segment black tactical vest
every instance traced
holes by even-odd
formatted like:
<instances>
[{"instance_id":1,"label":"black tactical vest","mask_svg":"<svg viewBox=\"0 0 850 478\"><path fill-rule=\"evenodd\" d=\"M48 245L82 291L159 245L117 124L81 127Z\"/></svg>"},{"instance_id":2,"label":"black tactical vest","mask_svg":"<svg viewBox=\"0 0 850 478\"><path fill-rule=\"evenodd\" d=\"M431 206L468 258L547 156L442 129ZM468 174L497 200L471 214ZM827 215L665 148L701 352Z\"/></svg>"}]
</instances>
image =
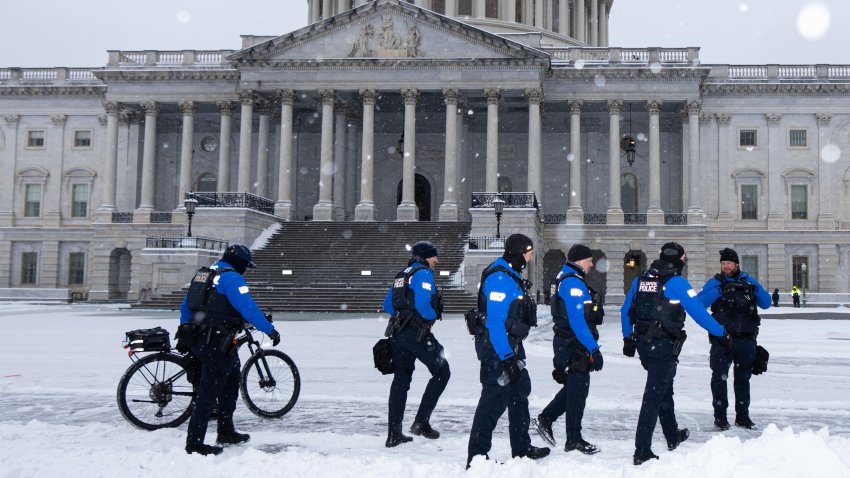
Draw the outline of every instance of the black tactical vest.
<instances>
[{"instance_id":1,"label":"black tactical vest","mask_svg":"<svg viewBox=\"0 0 850 478\"><path fill-rule=\"evenodd\" d=\"M658 324L664 329L670 331L678 331L684 328L685 310L678 301L672 301L665 296L663 292L664 286L668 280L676 275L672 267L657 267L655 262L652 268L642 273L638 280L637 286L629 313L630 322L634 325L651 326Z\"/></svg>"},{"instance_id":2,"label":"black tactical vest","mask_svg":"<svg viewBox=\"0 0 850 478\"><path fill-rule=\"evenodd\" d=\"M721 296L711 306L712 316L730 332L750 334L755 333L760 323L760 319L758 315L754 285L744 281L728 281L718 273L715 277L720 283Z\"/></svg>"},{"instance_id":3,"label":"black tactical vest","mask_svg":"<svg viewBox=\"0 0 850 478\"><path fill-rule=\"evenodd\" d=\"M412 313L419 314L415 307L415 293L410 287L410 282L414 274L423 269L430 269L429 267L417 261L411 263L408 267L398 273L395 277L392 290L392 306L397 312ZM439 290L435 290L430 299L430 303L435 312L437 318L441 318L443 310L443 302L442 295Z\"/></svg>"},{"instance_id":4,"label":"black tactical vest","mask_svg":"<svg viewBox=\"0 0 850 478\"><path fill-rule=\"evenodd\" d=\"M217 293L213 284L215 277L228 272L236 273L234 269L230 268L211 269L206 266L197 271L191 282L187 298L187 305L194 314L193 320L195 324L230 329L238 329L242 324L244 320L241 315L230 303L226 295Z\"/></svg>"},{"instance_id":5,"label":"black tactical vest","mask_svg":"<svg viewBox=\"0 0 850 478\"><path fill-rule=\"evenodd\" d=\"M531 283L517 276L508 269L502 266L496 265L483 270L477 298L478 310L486 316L487 310L487 300L483 293L484 281L491 275L498 272L501 272L507 275L516 282L523 292L523 295L510 303L505 324L506 329L509 335L518 338L525 338L532 327L537 326L536 303L534 299L529 292Z\"/></svg>"},{"instance_id":6,"label":"black tactical vest","mask_svg":"<svg viewBox=\"0 0 850 478\"><path fill-rule=\"evenodd\" d=\"M562 282L569 277L574 277L582 281L591 296L591 302L584 304L583 316L594 338L598 341L599 335L597 326L602 324L604 315L604 308L601 295L589 286L586 282L583 276L575 272L571 272L565 273L561 272L551 283L550 292L550 300L551 312L553 316L553 329L557 335L576 336L570 325L565 303L558 293Z\"/></svg>"}]
</instances>

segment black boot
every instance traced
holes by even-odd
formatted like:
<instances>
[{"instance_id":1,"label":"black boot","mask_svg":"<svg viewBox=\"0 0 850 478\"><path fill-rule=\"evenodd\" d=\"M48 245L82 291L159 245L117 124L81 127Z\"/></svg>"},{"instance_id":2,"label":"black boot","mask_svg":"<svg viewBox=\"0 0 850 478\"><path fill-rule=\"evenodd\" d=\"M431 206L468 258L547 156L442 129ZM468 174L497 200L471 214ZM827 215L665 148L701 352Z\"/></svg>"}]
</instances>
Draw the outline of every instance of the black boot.
<instances>
[{"instance_id":1,"label":"black boot","mask_svg":"<svg viewBox=\"0 0 850 478\"><path fill-rule=\"evenodd\" d=\"M714 421L714 425L718 430L723 431L727 430L731 427L726 417L716 417Z\"/></svg>"},{"instance_id":2,"label":"black boot","mask_svg":"<svg viewBox=\"0 0 850 478\"><path fill-rule=\"evenodd\" d=\"M636 451L633 457L633 463L636 467L640 465L651 459L656 459L660 458L650 450L644 451Z\"/></svg>"},{"instance_id":3,"label":"black boot","mask_svg":"<svg viewBox=\"0 0 850 478\"><path fill-rule=\"evenodd\" d=\"M565 447L565 451L568 452L573 450L577 450L584 454L588 455L592 455L597 453L601 451L598 447L586 441L581 437L576 438L578 439L567 439Z\"/></svg>"},{"instance_id":4,"label":"black boot","mask_svg":"<svg viewBox=\"0 0 850 478\"><path fill-rule=\"evenodd\" d=\"M689 430L686 428L677 431L676 439L673 441L668 441L668 451L672 451L678 447L682 442L686 441L689 437Z\"/></svg>"},{"instance_id":5,"label":"black boot","mask_svg":"<svg viewBox=\"0 0 850 478\"><path fill-rule=\"evenodd\" d=\"M410 442L413 440L411 436L407 436L400 432L389 432L388 437L384 445L389 448L395 447L401 444Z\"/></svg>"},{"instance_id":6,"label":"black boot","mask_svg":"<svg viewBox=\"0 0 850 478\"><path fill-rule=\"evenodd\" d=\"M529 447L525 454L519 455L513 455L514 458L519 457L523 457L528 458L534 460L538 460L544 458L550 454L550 449L547 447L541 447L529 446Z\"/></svg>"},{"instance_id":7,"label":"black boot","mask_svg":"<svg viewBox=\"0 0 850 478\"><path fill-rule=\"evenodd\" d=\"M203 444L187 444L185 449L188 454L197 453L204 456L209 455L218 455L222 453L223 449L222 447L214 446Z\"/></svg>"},{"instance_id":8,"label":"black boot","mask_svg":"<svg viewBox=\"0 0 850 478\"><path fill-rule=\"evenodd\" d=\"M550 445L554 446L556 445L556 441L553 435L552 426L552 422L547 419L542 415L538 415L537 419L532 419L531 423L541 438Z\"/></svg>"},{"instance_id":9,"label":"black boot","mask_svg":"<svg viewBox=\"0 0 850 478\"><path fill-rule=\"evenodd\" d=\"M755 423L748 417L736 417L735 424L736 426L751 430L756 429Z\"/></svg>"},{"instance_id":10,"label":"black boot","mask_svg":"<svg viewBox=\"0 0 850 478\"><path fill-rule=\"evenodd\" d=\"M432 428L428 422L414 422L411 426L410 431L413 435L422 436L429 439L436 439L440 437L440 433Z\"/></svg>"},{"instance_id":11,"label":"black boot","mask_svg":"<svg viewBox=\"0 0 850 478\"><path fill-rule=\"evenodd\" d=\"M218 433L217 438L217 443L222 444L238 444L247 443L250 439L250 435L243 433L239 433L235 431L230 432Z\"/></svg>"}]
</instances>

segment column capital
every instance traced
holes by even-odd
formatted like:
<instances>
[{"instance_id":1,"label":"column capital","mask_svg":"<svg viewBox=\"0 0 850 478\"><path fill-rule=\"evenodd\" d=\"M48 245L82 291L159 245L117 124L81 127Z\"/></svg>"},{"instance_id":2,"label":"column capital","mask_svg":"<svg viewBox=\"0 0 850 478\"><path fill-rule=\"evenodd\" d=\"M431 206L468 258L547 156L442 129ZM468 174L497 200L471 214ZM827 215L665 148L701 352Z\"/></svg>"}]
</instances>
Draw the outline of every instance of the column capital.
<instances>
[{"instance_id":1,"label":"column capital","mask_svg":"<svg viewBox=\"0 0 850 478\"><path fill-rule=\"evenodd\" d=\"M124 108L119 114L119 124L129 125L132 124L139 124L141 120L141 116L137 110Z\"/></svg>"},{"instance_id":2,"label":"column capital","mask_svg":"<svg viewBox=\"0 0 850 478\"><path fill-rule=\"evenodd\" d=\"M320 97L322 105L328 105L333 106L336 101L336 95L335 90L329 89L317 90Z\"/></svg>"},{"instance_id":3,"label":"column capital","mask_svg":"<svg viewBox=\"0 0 850 478\"><path fill-rule=\"evenodd\" d=\"M782 117L782 113L766 113L765 116L766 122L767 120L768 125L773 126L778 126L780 123Z\"/></svg>"},{"instance_id":4,"label":"column capital","mask_svg":"<svg viewBox=\"0 0 850 478\"><path fill-rule=\"evenodd\" d=\"M375 89L360 89L359 93L361 100L364 105L375 105L377 98L378 94Z\"/></svg>"},{"instance_id":5,"label":"column capital","mask_svg":"<svg viewBox=\"0 0 850 478\"><path fill-rule=\"evenodd\" d=\"M106 126L108 121L108 116L110 115L103 114L99 114L98 113L97 118L99 122L102 126Z\"/></svg>"},{"instance_id":6,"label":"column capital","mask_svg":"<svg viewBox=\"0 0 850 478\"><path fill-rule=\"evenodd\" d=\"M108 115L118 115L122 109L122 105L120 103L113 101L105 101L101 104L103 104L104 109Z\"/></svg>"},{"instance_id":7,"label":"column capital","mask_svg":"<svg viewBox=\"0 0 850 478\"><path fill-rule=\"evenodd\" d=\"M701 112L699 115L699 120L701 124L710 125L712 122L715 116L714 114L706 112Z\"/></svg>"},{"instance_id":8,"label":"column capital","mask_svg":"<svg viewBox=\"0 0 850 478\"><path fill-rule=\"evenodd\" d=\"M543 91L538 88L530 88L525 90L525 94L527 98L529 104L533 104L540 105L543 101Z\"/></svg>"},{"instance_id":9,"label":"column capital","mask_svg":"<svg viewBox=\"0 0 850 478\"><path fill-rule=\"evenodd\" d=\"M488 105L497 105L501 98L501 90L498 88L485 88L484 92L486 99Z\"/></svg>"},{"instance_id":10,"label":"column capital","mask_svg":"<svg viewBox=\"0 0 850 478\"><path fill-rule=\"evenodd\" d=\"M277 91L277 98L282 105L287 105L291 106L294 105L295 99L295 94L294 90L290 89L282 89Z\"/></svg>"},{"instance_id":11,"label":"column capital","mask_svg":"<svg viewBox=\"0 0 850 478\"><path fill-rule=\"evenodd\" d=\"M235 103L232 101L220 101L216 103L216 107L221 115L231 115L235 107Z\"/></svg>"},{"instance_id":12,"label":"column capital","mask_svg":"<svg viewBox=\"0 0 850 478\"><path fill-rule=\"evenodd\" d=\"M701 110L702 102L701 100L688 101L686 107L686 112L688 115L695 114L699 114Z\"/></svg>"},{"instance_id":13,"label":"column capital","mask_svg":"<svg viewBox=\"0 0 850 478\"><path fill-rule=\"evenodd\" d=\"M238 96L241 104L244 105L252 105L255 98L255 94L253 90L243 90L238 92Z\"/></svg>"},{"instance_id":14,"label":"column capital","mask_svg":"<svg viewBox=\"0 0 850 478\"><path fill-rule=\"evenodd\" d=\"M418 89L412 88L405 88L400 91L404 100L404 105L415 105L419 97L419 93Z\"/></svg>"},{"instance_id":15,"label":"column capital","mask_svg":"<svg viewBox=\"0 0 850 478\"><path fill-rule=\"evenodd\" d=\"M715 117L719 125L725 126L729 124L733 115L730 113L717 113L716 112Z\"/></svg>"},{"instance_id":16,"label":"column capital","mask_svg":"<svg viewBox=\"0 0 850 478\"><path fill-rule=\"evenodd\" d=\"M61 127L65 124L67 116L62 114L54 114L56 115L51 115L50 119L52 124L57 127Z\"/></svg>"},{"instance_id":17,"label":"column capital","mask_svg":"<svg viewBox=\"0 0 850 478\"><path fill-rule=\"evenodd\" d=\"M155 116L159 114L160 110L160 104L154 101L144 101L140 103L141 110L142 109L146 115Z\"/></svg>"},{"instance_id":18,"label":"column capital","mask_svg":"<svg viewBox=\"0 0 850 478\"><path fill-rule=\"evenodd\" d=\"M832 115L831 113L815 113L815 115L816 121L818 126L827 126L829 125L831 121Z\"/></svg>"},{"instance_id":19,"label":"column capital","mask_svg":"<svg viewBox=\"0 0 850 478\"><path fill-rule=\"evenodd\" d=\"M268 115L272 112L273 106L271 102L263 98L259 98L254 105L258 115Z\"/></svg>"},{"instance_id":20,"label":"column capital","mask_svg":"<svg viewBox=\"0 0 850 478\"><path fill-rule=\"evenodd\" d=\"M4 116L6 123L10 126L14 126L18 124L20 117L20 115L16 114L13 114Z\"/></svg>"},{"instance_id":21,"label":"column capital","mask_svg":"<svg viewBox=\"0 0 850 478\"><path fill-rule=\"evenodd\" d=\"M568 101L568 106L571 114L579 114L582 112L583 108L583 101L579 100Z\"/></svg>"},{"instance_id":22,"label":"column capital","mask_svg":"<svg viewBox=\"0 0 850 478\"><path fill-rule=\"evenodd\" d=\"M659 114L663 103L661 100L648 100L646 103L646 107L647 111L651 114Z\"/></svg>"},{"instance_id":23,"label":"column capital","mask_svg":"<svg viewBox=\"0 0 850 478\"><path fill-rule=\"evenodd\" d=\"M184 115L193 116L197 110L198 106L198 102L187 100L183 100L178 103L180 109Z\"/></svg>"},{"instance_id":24,"label":"column capital","mask_svg":"<svg viewBox=\"0 0 850 478\"><path fill-rule=\"evenodd\" d=\"M443 92L444 100L445 104L450 105L457 105L460 99L460 93L458 89L443 89L442 94Z\"/></svg>"},{"instance_id":25,"label":"column capital","mask_svg":"<svg viewBox=\"0 0 850 478\"><path fill-rule=\"evenodd\" d=\"M607 106L609 114L621 114L624 104L623 100L607 100Z\"/></svg>"}]
</instances>

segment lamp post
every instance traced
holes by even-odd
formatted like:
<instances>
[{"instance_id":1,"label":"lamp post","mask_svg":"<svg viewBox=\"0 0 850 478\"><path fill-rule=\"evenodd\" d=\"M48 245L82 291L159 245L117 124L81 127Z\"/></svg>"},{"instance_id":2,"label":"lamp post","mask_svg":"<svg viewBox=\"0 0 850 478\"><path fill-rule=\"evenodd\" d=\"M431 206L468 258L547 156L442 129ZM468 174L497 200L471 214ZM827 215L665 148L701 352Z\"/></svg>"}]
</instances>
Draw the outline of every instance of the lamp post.
<instances>
[{"instance_id":1,"label":"lamp post","mask_svg":"<svg viewBox=\"0 0 850 478\"><path fill-rule=\"evenodd\" d=\"M193 216L194 216L196 207L198 203L198 200L193 198L186 198L184 201L184 205L188 219L188 228L187 237L192 237L191 229Z\"/></svg>"},{"instance_id":2,"label":"lamp post","mask_svg":"<svg viewBox=\"0 0 850 478\"><path fill-rule=\"evenodd\" d=\"M493 201L493 205L497 223L496 239L500 239L500 222L505 202L499 195Z\"/></svg>"},{"instance_id":3,"label":"lamp post","mask_svg":"<svg viewBox=\"0 0 850 478\"><path fill-rule=\"evenodd\" d=\"M802 297L802 301L803 307L807 307L806 289L807 287L807 267L806 263L802 263L800 268L801 270L802 278L801 276L802 282L803 292Z\"/></svg>"}]
</instances>

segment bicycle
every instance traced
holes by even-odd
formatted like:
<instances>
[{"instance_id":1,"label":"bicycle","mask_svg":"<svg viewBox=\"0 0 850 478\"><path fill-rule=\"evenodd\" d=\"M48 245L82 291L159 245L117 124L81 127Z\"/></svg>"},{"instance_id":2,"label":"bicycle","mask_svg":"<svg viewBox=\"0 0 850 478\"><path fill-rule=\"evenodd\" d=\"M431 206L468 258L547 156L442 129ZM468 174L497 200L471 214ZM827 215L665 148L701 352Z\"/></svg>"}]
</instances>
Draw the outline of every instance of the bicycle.
<instances>
[{"instance_id":1,"label":"bicycle","mask_svg":"<svg viewBox=\"0 0 850 478\"><path fill-rule=\"evenodd\" d=\"M195 386L201 370L195 370L197 377L189 377L193 373L191 362L195 358L172 351L167 330L158 327L128 332L123 345L133 363L124 373L118 384L117 401L122 416L135 427L148 430L179 426L190 417L195 397ZM245 324L234 341L236 349L247 343L251 356L246 360L241 372L240 390L243 401L251 412L263 418L280 418L290 411L297 401L300 391L300 377L297 367L290 357L277 349L265 350L252 334L253 326ZM141 358L136 355L147 352L155 352Z\"/></svg>"}]
</instances>

